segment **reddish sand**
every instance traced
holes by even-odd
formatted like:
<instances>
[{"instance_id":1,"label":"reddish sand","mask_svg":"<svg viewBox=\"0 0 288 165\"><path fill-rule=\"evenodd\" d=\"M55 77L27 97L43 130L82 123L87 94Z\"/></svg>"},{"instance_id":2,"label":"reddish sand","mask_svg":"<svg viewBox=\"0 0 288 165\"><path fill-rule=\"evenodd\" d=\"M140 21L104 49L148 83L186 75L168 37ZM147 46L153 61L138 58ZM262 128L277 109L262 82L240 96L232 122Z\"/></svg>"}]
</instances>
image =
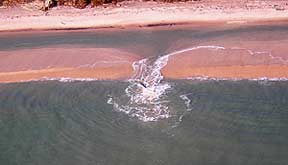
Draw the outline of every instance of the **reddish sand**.
<instances>
[{"instance_id":1,"label":"reddish sand","mask_svg":"<svg viewBox=\"0 0 288 165\"><path fill-rule=\"evenodd\" d=\"M288 4L286 0L203 0L199 1L195 1L168 3L133 1L128 1L120 2L116 5L110 5L100 6L96 8L92 8L88 7L81 10L69 7L55 7L46 12L40 10L43 1L35 1L31 3L21 5L17 7L10 8L0 7L0 31L30 30L49 29L65 29L113 27L121 27L132 26L137 27L141 26L160 25L205 22L220 22L230 24L244 24L248 22L282 20L288 20Z\"/></svg>"},{"instance_id":2,"label":"reddish sand","mask_svg":"<svg viewBox=\"0 0 288 165\"><path fill-rule=\"evenodd\" d=\"M124 79L130 77L133 71L132 66L133 61L139 60L139 57L131 53L126 52L114 49L102 48L55 48L44 48L10 51L4 51L0 52L0 82L12 82L34 80L44 78L59 78L63 77L76 78L84 78L107 79Z\"/></svg>"},{"instance_id":3,"label":"reddish sand","mask_svg":"<svg viewBox=\"0 0 288 165\"><path fill-rule=\"evenodd\" d=\"M227 78L236 79L234 78L247 79L252 79L264 77L271 78L288 78L288 54L288 50L287 46L288 41L281 41L281 44L274 43L274 45L270 42L271 46L267 47L261 45L266 43L264 41L259 44L251 44L251 42L246 42L243 46L243 43L238 43L239 46L247 47L251 49L246 49L230 46L234 44L228 41L227 44L221 44L226 49L200 49L183 53L178 54L170 57L168 63L162 70L163 75L168 78L180 78L199 77Z\"/></svg>"},{"instance_id":4,"label":"reddish sand","mask_svg":"<svg viewBox=\"0 0 288 165\"><path fill-rule=\"evenodd\" d=\"M0 52L0 82L12 82L36 80L47 78L65 78L86 79L90 78L97 79L128 79L133 73L132 65L133 61L139 60L140 56L116 49L100 48L56 48L44 48L10 51L4 51ZM224 45L226 49L216 49L208 48L184 52L170 57L167 65L162 70L163 75L167 78L171 78L176 79L181 78L198 77L200 76L218 78L229 78L233 79L238 78L245 79L260 78L264 77L271 78L288 78L288 55L283 50L288 49L283 46L286 42L282 41L282 51L280 51L281 44L278 44L277 51L273 54L268 53L273 51L273 46L272 41L268 52L262 51L257 53L255 50L259 50L256 44L252 45L253 49L249 50L232 47L231 43ZM251 44L249 42L245 44Z\"/></svg>"},{"instance_id":5,"label":"reddish sand","mask_svg":"<svg viewBox=\"0 0 288 165\"><path fill-rule=\"evenodd\" d=\"M118 65L117 63L117 65L105 67L89 68L59 68L45 69L37 70L25 71L0 73L0 82L17 82L24 81L39 80L44 78L47 79L61 78L82 79L101 79L99 80L108 79L124 79L130 77L132 72L132 68L128 65L123 65L125 64Z\"/></svg>"},{"instance_id":6,"label":"reddish sand","mask_svg":"<svg viewBox=\"0 0 288 165\"><path fill-rule=\"evenodd\" d=\"M165 68L163 72L163 75L168 78L178 79L181 78L206 77L209 77L221 79L258 79L263 77L268 78L287 78L288 76L288 66L264 66L266 65L260 66L254 66L250 65L252 66L226 66L204 67L195 67L191 66L185 68L177 66L173 67Z\"/></svg>"}]
</instances>

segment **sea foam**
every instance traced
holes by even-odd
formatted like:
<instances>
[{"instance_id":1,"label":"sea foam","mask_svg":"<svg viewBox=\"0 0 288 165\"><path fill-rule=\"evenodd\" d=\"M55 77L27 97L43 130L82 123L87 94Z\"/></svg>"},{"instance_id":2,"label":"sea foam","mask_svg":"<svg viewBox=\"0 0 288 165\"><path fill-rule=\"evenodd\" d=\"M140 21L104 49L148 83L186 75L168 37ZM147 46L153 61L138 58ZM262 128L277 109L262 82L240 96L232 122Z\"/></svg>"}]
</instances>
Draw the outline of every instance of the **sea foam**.
<instances>
[{"instance_id":1,"label":"sea foam","mask_svg":"<svg viewBox=\"0 0 288 165\"><path fill-rule=\"evenodd\" d=\"M163 76L161 73L161 69L167 65L170 56L172 56L186 52L195 50L200 49L211 49L215 50L224 49L226 48L219 46L197 46L172 52L165 55L162 55L155 59L153 58L148 58L142 59L133 63L132 65L134 72L134 74L131 79L128 80L129 86L125 90L125 94L128 98L128 101L116 96L112 96L108 98L107 104L112 104L115 110L125 113L132 117L136 117L141 120L146 122L149 121L157 121L157 120L166 118L171 117L168 104L170 102L167 98L167 94L172 86L167 82L163 82ZM189 104L187 99L183 95L181 99L186 99L184 104ZM191 109L191 107L188 108Z\"/></svg>"}]
</instances>

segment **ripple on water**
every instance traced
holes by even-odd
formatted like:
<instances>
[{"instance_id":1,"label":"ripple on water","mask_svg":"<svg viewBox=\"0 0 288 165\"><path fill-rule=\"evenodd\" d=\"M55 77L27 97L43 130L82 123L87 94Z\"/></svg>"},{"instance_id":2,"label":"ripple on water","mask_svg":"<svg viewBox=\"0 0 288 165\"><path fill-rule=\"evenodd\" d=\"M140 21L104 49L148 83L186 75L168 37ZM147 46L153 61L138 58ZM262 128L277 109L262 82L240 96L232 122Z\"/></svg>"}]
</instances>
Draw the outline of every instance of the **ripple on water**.
<instances>
[{"instance_id":1,"label":"ripple on water","mask_svg":"<svg viewBox=\"0 0 288 165\"><path fill-rule=\"evenodd\" d=\"M112 96L108 99L107 104L112 104L114 108L118 111L123 112L127 114L132 117L135 117L143 121L156 121L160 119L168 118L171 116L167 102L168 103L171 101L167 99L167 93L171 86L168 82L163 82L163 76L161 73L161 69L167 65L170 56L178 55L179 54L200 49L217 50L223 50L226 48L219 46L210 46L201 46L191 47L160 56L155 59L155 57L140 60L133 63L134 74L129 81L129 86L126 88L124 96ZM184 101L188 111L192 109L189 104L189 99L184 95L180 96Z\"/></svg>"}]
</instances>

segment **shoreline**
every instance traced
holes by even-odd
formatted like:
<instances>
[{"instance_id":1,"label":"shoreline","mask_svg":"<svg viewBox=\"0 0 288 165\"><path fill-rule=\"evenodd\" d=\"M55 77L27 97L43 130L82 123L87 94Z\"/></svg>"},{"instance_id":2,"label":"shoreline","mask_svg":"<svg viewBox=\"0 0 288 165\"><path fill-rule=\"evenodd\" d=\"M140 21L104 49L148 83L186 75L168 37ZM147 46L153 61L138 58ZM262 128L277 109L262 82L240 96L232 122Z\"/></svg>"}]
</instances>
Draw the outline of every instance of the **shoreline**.
<instances>
[{"instance_id":1,"label":"shoreline","mask_svg":"<svg viewBox=\"0 0 288 165\"><path fill-rule=\"evenodd\" d=\"M16 7L0 8L0 32L28 31L39 30L72 30L118 28L132 28L155 27L179 25L190 25L202 23L215 24L234 24L238 25L255 23L260 22L274 22L281 21L288 22L288 3L273 2L272 0L265 0L265 5L257 1L252 1L249 3L240 3L242 0L233 0L239 4L227 3L226 0L219 0L223 3L217 3L212 1L188 2L183 3L179 2L175 3L143 2L134 1L128 2L121 2L116 6L109 5L92 8L88 7L83 9L78 9L70 7L61 6L53 8L47 12L40 11L34 7L34 3L21 5Z\"/></svg>"},{"instance_id":2,"label":"shoreline","mask_svg":"<svg viewBox=\"0 0 288 165\"><path fill-rule=\"evenodd\" d=\"M51 47L46 48L26 49L7 51L0 51L0 82L17 82L31 80L39 80L44 78L53 79L53 78L60 79L64 77L68 77L78 79L125 79L131 76L133 71L132 63L140 58L138 55L117 49L107 48L92 48L78 47L73 49L69 48ZM85 52L86 53L80 56L81 52ZM21 57L25 56L25 58Z\"/></svg>"},{"instance_id":3,"label":"shoreline","mask_svg":"<svg viewBox=\"0 0 288 165\"><path fill-rule=\"evenodd\" d=\"M263 3L255 0L249 1L250 5L239 0L220 0L216 2L208 1L176 3L142 2L135 1L125 2L121 2L117 6L113 6L79 9L61 6L53 8L47 12L40 11L29 4L8 8L0 8L0 35L7 37L24 33L34 34L48 32L69 32L85 30L109 31L136 30L160 30L180 27L187 28L191 27L195 28L210 27L218 24L220 28L230 28L259 25L267 25L288 24L288 3L282 1L264 0ZM104 48L75 48L72 52L64 48L55 47L53 48L43 48L33 50L7 51L0 51L0 83L4 83L50 79L101 80L128 80L133 74L132 63L142 58L139 54L135 54L116 49ZM185 79L201 77L214 79L257 79L261 80L264 77L274 80L278 78L282 80L288 77L288 58L286 44L288 40L284 40L281 44L277 42L267 42L266 47L273 49L279 46L279 50L275 50L276 56L271 58L267 53L265 58L269 61L273 59L282 59L282 63L271 64L265 63L261 65L255 64L250 64L257 59L251 59L247 51L242 56L235 51L229 62L225 56L213 59L213 52L204 53L200 51L193 55L188 53L184 56L171 57L166 65L161 71L164 77L168 79ZM228 40L220 45L232 48L238 44ZM246 41L246 47L251 47L251 50L259 47L256 43ZM85 52L87 56L79 58L80 52ZM215 63L218 60L227 61L223 63ZM206 45L216 45L213 42ZM24 54L26 58L20 61ZM95 64L99 59L101 64ZM84 68L78 67L85 64ZM189 60L191 63L184 63ZM101 56L94 54L104 54ZM206 59L210 59L207 63Z\"/></svg>"},{"instance_id":4,"label":"shoreline","mask_svg":"<svg viewBox=\"0 0 288 165\"><path fill-rule=\"evenodd\" d=\"M38 48L32 51L28 49L22 50L4 51L0 52L0 83L7 83L33 81L54 80L67 82L72 81L113 80L127 80L133 76L134 72L132 65L136 61L144 58L139 55L111 48L90 48L80 47L72 49L56 47ZM288 55L282 55L281 51L273 56L266 54L262 54L261 60L257 60L257 56L248 54L249 51L239 51L239 49L230 49L221 50L229 52L216 52L212 50L196 50L192 53L188 52L184 52L170 57L166 65L160 70L165 79L173 79L228 80L264 80L280 80L278 81L288 80ZM86 52L79 58L77 58L80 52ZM20 58L25 55L26 59Z\"/></svg>"},{"instance_id":5,"label":"shoreline","mask_svg":"<svg viewBox=\"0 0 288 165\"><path fill-rule=\"evenodd\" d=\"M243 80L254 81L288 81L288 74L278 72L283 71L287 73L288 69L288 66L226 66L228 67L222 66L224 67L207 67L191 68L185 71L192 71L188 74L182 73L180 74L176 73L172 73L164 71L163 73L164 79L177 80L198 80L202 81L211 80L239 81ZM114 68L106 68L106 72L103 72L103 68L101 69L86 69L64 68L55 68L51 69L35 70L28 71L14 72L4 73L0 73L0 84L13 83L17 83L37 81L56 81L63 82L86 81L111 81L115 80L122 81L126 81L133 75L133 71L128 68L121 72L116 73ZM233 69L238 69L238 73L234 73ZM119 69L123 70L123 66L119 66L118 71ZM251 70L256 70L255 72L251 72ZM261 71L266 70L266 73Z\"/></svg>"}]
</instances>

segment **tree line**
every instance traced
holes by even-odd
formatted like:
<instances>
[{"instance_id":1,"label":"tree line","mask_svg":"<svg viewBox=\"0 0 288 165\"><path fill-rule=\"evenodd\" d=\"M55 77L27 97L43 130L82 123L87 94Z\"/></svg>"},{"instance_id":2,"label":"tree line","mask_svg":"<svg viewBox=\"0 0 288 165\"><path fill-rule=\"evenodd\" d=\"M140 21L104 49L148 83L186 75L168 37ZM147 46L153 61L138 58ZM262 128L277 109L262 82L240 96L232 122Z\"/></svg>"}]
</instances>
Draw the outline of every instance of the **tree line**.
<instances>
[{"instance_id":1,"label":"tree line","mask_svg":"<svg viewBox=\"0 0 288 165\"><path fill-rule=\"evenodd\" d=\"M78 8L84 8L89 5L91 5L91 7L93 7L105 4L117 4L117 2L126 1L124 0L43 0L43 3L48 3L49 5L49 7L60 6L72 6ZM14 6L18 4L21 4L33 2L35 0L0 0L0 6ZM167 2L172 2L189 1L202 1L200 0L154 0L152 1ZM144 1L148 1L150 0L146 0Z\"/></svg>"}]
</instances>

